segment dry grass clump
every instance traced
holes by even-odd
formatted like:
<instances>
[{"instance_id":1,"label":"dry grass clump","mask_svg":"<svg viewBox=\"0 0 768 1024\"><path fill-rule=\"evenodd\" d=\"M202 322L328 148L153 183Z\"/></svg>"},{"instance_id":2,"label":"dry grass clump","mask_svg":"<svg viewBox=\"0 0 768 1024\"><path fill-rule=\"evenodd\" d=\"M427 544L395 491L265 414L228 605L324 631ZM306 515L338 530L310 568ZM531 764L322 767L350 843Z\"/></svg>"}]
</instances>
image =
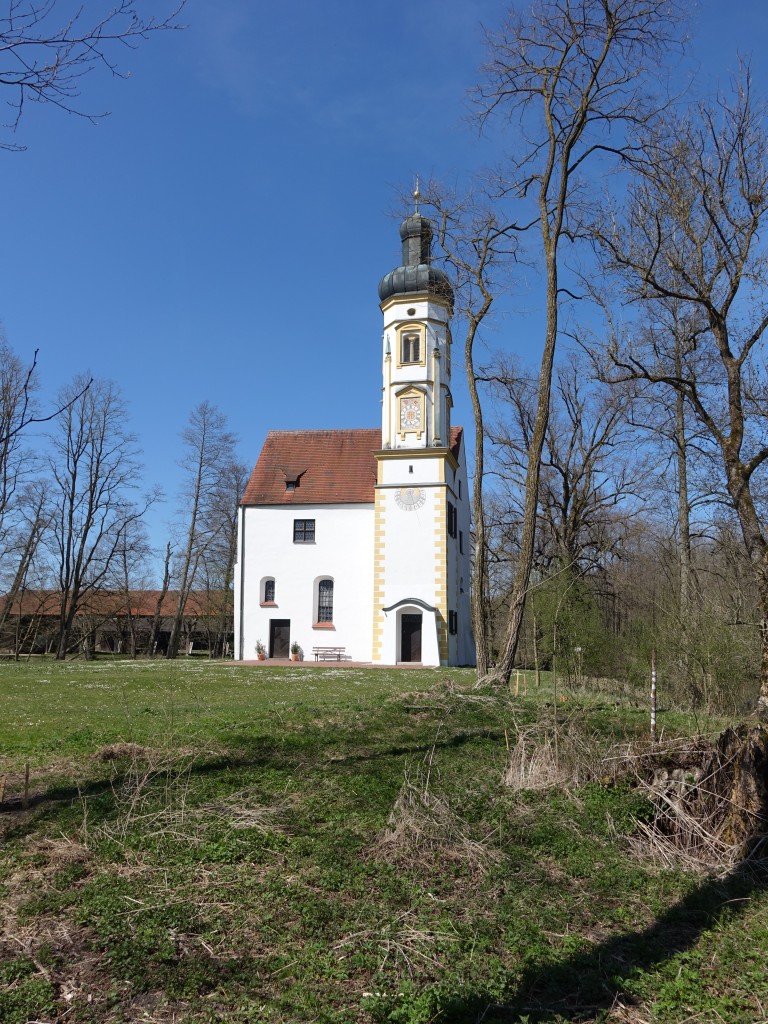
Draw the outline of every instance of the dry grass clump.
<instances>
[{"instance_id":1,"label":"dry grass clump","mask_svg":"<svg viewBox=\"0 0 768 1024\"><path fill-rule=\"evenodd\" d=\"M130 742L120 742L107 745L103 747L92 755L95 761L103 763L114 761L124 758L130 758L133 762L146 758L148 753L146 749L140 745Z\"/></svg>"},{"instance_id":2,"label":"dry grass clump","mask_svg":"<svg viewBox=\"0 0 768 1024\"><path fill-rule=\"evenodd\" d=\"M401 692L390 697L390 703L404 704L408 705L414 702L425 705L434 705L443 703L445 699L460 696L466 696L468 691L452 680L446 678L435 683L427 689Z\"/></svg>"},{"instance_id":3,"label":"dry grass clump","mask_svg":"<svg viewBox=\"0 0 768 1024\"><path fill-rule=\"evenodd\" d=\"M54 870L58 870L64 867L75 864L85 864L91 861L92 857L91 852L88 848L79 842L65 835L53 838L44 838L35 843L36 853L45 855L47 864Z\"/></svg>"},{"instance_id":4,"label":"dry grass clump","mask_svg":"<svg viewBox=\"0 0 768 1024\"><path fill-rule=\"evenodd\" d=\"M199 821L218 822L236 830L255 829L263 833L284 832L284 828L277 820L286 804L268 807L253 802L254 786L228 795L220 800L201 805L187 812L187 818Z\"/></svg>"},{"instance_id":5,"label":"dry grass clump","mask_svg":"<svg viewBox=\"0 0 768 1024\"><path fill-rule=\"evenodd\" d=\"M605 1018L606 1024L651 1024L652 1018L652 1013L649 1007L631 1002L623 1002L628 997L621 998L617 996ZM690 1023L693 1024L695 1016Z\"/></svg>"},{"instance_id":6,"label":"dry grass clump","mask_svg":"<svg viewBox=\"0 0 768 1024\"><path fill-rule=\"evenodd\" d=\"M83 800L83 821L81 833L87 846L92 831L115 840L124 840L129 832L137 828L153 834L170 830L184 820L187 796L194 759L177 752L137 747L130 756L126 769L112 785L116 811L112 819L91 828L87 798Z\"/></svg>"},{"instance_id":7,"label":"dry grass clump","mask_svg":"<svg viewBox=\"0 0 768 1024\"><path fill-rule=\"evenodd\" d=\"M596 756L597 742L594 736L588 736L577 722L567 722L558 728L540 723L517 730L515 743L511 744L507 733L508 760L502 779L503 785L515 791L530 790L545 790L557 787L575 787L596 779L603 779L605 772L602 757Z\"/></svg>"},{"instance_id":8,"label":"dry grass clump","mask_svg":"<svg viewBox=\"0 0 768 1024\"><path fill-rule=\"evenodd\" d=\"M446 795L432 788L432 767L431 758L422 765L406 767L403 782L385 827L370 849L374 856L396 863L413 863L428 854L451 860L460 860L482 868L498 856L486 841L471 838L469 825L454 811Z\"/></svg>"},{"instance_id":9,"label":"dry grass clump","mask_svg":"<svg viewBox=\"0 0 768 1024\"><path fill-rule=\"evenodd\" d=\"M260 806L253 799L254 789L250 788L204 804L190 805L189 793L198 759L183 752L145 749L138 746L119 782L113 783L116 814L93 829L89 827L87 801L84 801L82 833L87 844L89 834L96 834L114 840L124 840L130 832L139 831L148 838L169 837L196 845L203 841L206 827L211 826L235 829L257 829L263 832L280 830L275 820L281 808Z\"/></svg>"},{"instance_id":10,"label":"dry grass clump","mask_svg":"<svg viewBox=\"0 0 768 1024\"><path fill-rule=\"evenodd\" d=\"M437 931L423 926L411 911L405 911L395 917L391 923L378 929L365 929L346 935L333 946L334 951L341 954L338 960L343 961L347 955L346 950L353 952L363 944L375 946L379 950L380 960L377 971L382 972L386 969L402 971L412 976L418 974L423 968L442 969L441 948L448 952L450 944L458 940L456 933L451 931Z\"/></svg>"},{"instance_id":11,"label":"dry grass clump","mask_svg":"<svg viewBox=\"0 0 768 1024\"><path fill-rule=\"evenodd\" d=\"M429 689L403 692L390 697L390 703L401 705L411 711L419 709L427 710L464 708L473 705L489 708L495 705L506 704L507 700L506 695L479 693L475 693L473 685L461 685L447 678L434 683Z\"/></svg>"},{"instance_id":12,"label":"dry grass clump","mask_svg":"<svg viewBox=\"0 0 768 1024\"><path fill-rule=\"evenodd\" d=\"M516 743L510 748L508 760L503 776L503 785L515 791L526 790L543 790L566 784L570 779L571 772L564 766L555 750L553 738L547 735L541 736L531 735L535 730L524 730L518 734Z\"/></svg>"}]
</instances>

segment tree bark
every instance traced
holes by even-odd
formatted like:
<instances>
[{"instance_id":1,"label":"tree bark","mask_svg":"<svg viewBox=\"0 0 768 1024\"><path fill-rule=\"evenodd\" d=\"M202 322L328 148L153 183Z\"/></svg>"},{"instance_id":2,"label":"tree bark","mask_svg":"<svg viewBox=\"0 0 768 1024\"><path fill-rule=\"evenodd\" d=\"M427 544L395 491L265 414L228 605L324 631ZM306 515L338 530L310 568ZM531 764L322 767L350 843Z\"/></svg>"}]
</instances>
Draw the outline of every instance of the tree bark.
<instances>
[{"instance_id":1,"label":"tree bark","mask_svg":"<svg viewBox=\"0 0 768 1024\"><path fill-rule=\"evenodd\" d=\"M152 657L155 652L155 646L157 641L162 613L162 606L168 591L170 583L170 567L172 555L172 550L171 543L169 541L166 547L162 587L157 599L148 640L147 649L147 656Z\"/></svg>"}]
</instances>

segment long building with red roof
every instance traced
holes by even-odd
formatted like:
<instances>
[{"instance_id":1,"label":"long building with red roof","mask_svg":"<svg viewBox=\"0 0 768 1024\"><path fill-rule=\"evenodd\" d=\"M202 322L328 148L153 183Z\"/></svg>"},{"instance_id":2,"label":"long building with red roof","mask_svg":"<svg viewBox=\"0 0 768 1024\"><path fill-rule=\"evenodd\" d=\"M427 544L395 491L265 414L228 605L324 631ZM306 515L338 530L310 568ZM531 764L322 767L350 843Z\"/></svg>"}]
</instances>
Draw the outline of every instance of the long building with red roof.
<instances>
[{"instance_id":1,"label":"long building with red roof","mask_svg":"<svg viewBox=\"0 0 768 1024\"><path fill-rule=\"evenodd\" d=\"M431 224L417 212L402 223L403 264L381 279L379 294L384 321L382 426L374 429L270 431L246 487L239 509L238 559L235 582L235 655L238 659L299 657L390 664L458 665L474 663L469 600L469 496L462 429L451 425L450 356L453 295L447 276L431 264Z\"/></svg>"}]
</instances>

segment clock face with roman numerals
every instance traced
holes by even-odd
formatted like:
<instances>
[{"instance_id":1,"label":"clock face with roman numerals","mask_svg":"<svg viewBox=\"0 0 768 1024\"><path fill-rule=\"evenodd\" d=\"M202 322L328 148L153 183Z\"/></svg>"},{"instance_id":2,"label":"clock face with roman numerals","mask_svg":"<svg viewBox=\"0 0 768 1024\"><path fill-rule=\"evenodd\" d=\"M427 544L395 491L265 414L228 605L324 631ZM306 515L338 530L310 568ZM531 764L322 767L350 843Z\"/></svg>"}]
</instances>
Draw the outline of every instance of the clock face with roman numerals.
<instances>
[{"instance_id":1,"label":"clock face with roman numerals","mask_svg":"<svg viewBox=\"0 0 768 1024\"><path fill-rule=\"evenodd\" d=\"M411 511L420 508L425 504L426 498L426 492L421 487L402 487L395 492L395 500L399 507L407 511Z\"/></svg>"},{"instance_id":2,"label":"clock face with roman numerals","mask_svg":"<svg viewBox=\"0 0 768 1024\"><path fill-rule=\"evenodd\" d=\"M400 430L419 430L421 427L421 403L419 397L401 398L400 405Z\"/></svg>"}]
</instances>

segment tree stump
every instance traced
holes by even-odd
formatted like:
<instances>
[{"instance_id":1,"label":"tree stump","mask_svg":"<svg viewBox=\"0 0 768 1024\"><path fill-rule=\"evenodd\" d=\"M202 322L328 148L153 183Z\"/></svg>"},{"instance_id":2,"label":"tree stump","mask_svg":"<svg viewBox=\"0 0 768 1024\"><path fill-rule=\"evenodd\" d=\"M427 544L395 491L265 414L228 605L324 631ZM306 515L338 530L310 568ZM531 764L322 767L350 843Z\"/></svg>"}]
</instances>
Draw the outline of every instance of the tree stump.
<instances>
[{"instance_id":1,"label":"tree stump","mask_svg":"<svg viewBox=\"0 0 768 1024\"><path fill-rule=\"evenodd\" d=\"M749 859L768 857L768 727L740 725L726 730L713 744L694 741L685 748L654 754L644 760L644 767L652 779L649 784L656 811L653 831L692 859L710 865L731 865Z\"/></svg>"},{"instance_id":2,"label":"tree stump","mask_svg":"<svg viewBox=\"0 0 768 1024\"><path fill-rule=\"evenodd\" d=\"M710 789L714 799L722 803L724 841L734 846L741 846L744 856L751 854L768 854L766 842L768 838L768 729L762 726L750 727L742 724L735 729L728 729L719 737L714 751Z\"/></svg>"}]
</instances>

